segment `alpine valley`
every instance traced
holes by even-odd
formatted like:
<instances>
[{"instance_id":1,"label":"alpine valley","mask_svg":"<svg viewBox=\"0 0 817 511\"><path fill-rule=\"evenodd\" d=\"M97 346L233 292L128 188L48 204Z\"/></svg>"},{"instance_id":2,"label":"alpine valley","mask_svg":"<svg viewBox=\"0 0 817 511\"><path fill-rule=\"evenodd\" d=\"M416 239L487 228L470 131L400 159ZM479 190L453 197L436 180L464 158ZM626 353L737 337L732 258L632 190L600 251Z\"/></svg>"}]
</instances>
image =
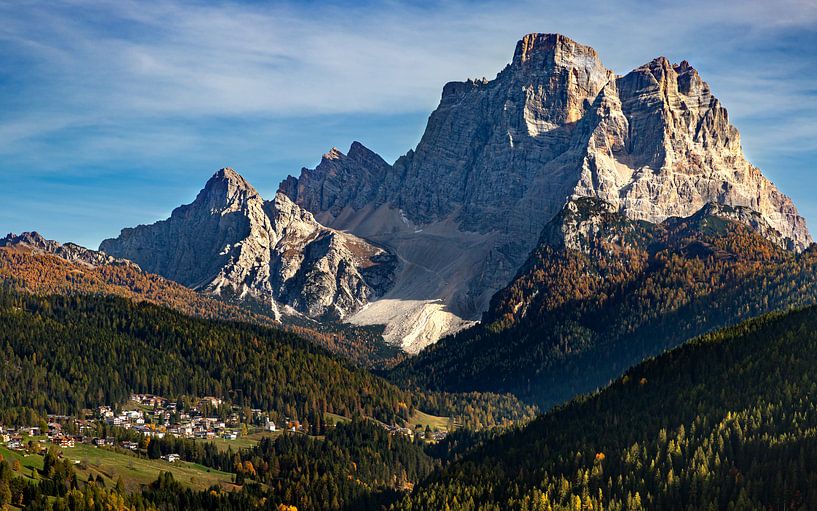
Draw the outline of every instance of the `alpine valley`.
<instances>
[{"instance_id":1,"label":"alpine valley","mask_svg":"<svg viewBox=\"0 0 817 511\"><path fill-rule=\"evenodd\" d=\"M267 199L233 168L214 172L194 199L153 224L128 227L95 250L47 239L33 231L0 239L0 435L0 509L274 510L728 510L817 508L815 336L817 325L817 247L792 201L747 160L726 110L692 65L659 57L621 76L603 65L597 51L559 34L532 33L518 41L510 62L493 78L447 83L418 144L391 164L357 141L345 153L333 147L315 167L286 178Z\"/></svg>"}]
</instances>

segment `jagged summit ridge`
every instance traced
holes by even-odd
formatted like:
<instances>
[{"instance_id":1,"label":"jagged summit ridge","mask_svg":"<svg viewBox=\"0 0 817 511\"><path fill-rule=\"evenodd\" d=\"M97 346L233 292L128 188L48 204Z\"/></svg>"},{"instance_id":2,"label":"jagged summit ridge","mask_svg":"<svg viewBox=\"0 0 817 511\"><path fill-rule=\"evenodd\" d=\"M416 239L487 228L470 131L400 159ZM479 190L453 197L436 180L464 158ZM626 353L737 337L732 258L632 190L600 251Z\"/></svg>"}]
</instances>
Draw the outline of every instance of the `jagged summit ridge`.
<instances>
[{"instance_id":1,"label":"jagged summit ridge","mask_svg":"<svg viewBox=\"0 0 817 511\"><path fill-rule=\"evenodd\" d=\"M355 140L346 155L334 147L323 157L316 169L302 169L300 178L289 177L279 186L281 191L299 205L312 212L327 212L333 216L338 216L343 208L350 204L354 209L360 209L369 204L377 203L383 200L383 182L391 166L375 153Z\"/></svg>"},{"instance_id":2,"label":"jagged summit ridge","mask_svg":"<svg viewBox=\"0 0 817 511\"><path fill-rule=\"evenodd\" d=\"M405 261L403 269L426 268L411 277L428 279L428 286L408 286L405 298L390 294L398 303L414 303L426 309L430 300L443 304L443 310L463 320L476 320L487 307L492 294L508 283L536 243L545 225L572 199L595 196L629 219L659 223L671 217L688 217L710 203L758 212L762 223L742 214L742 220L785 247L799 252L811 243L811 236L792 202L743 157L738 130L730 124L727 112L695 69L686 60L674 65L662 56L622 76L605 67L595 50L558 34L527 34L517 43L511 62L492 79L448 83L417 147L390 165L366 149L367 159L342 154L283 182L280 190L328 226L344 229L388 247ZM422 342L429 342L442 330L429 327Z\"/></svg>"},{"instance_id":3,"label":"jagged summit ridge","mask_svg":"<svg viewBox=\"0 0 817 511\"><path fill-rule=\"evenodd\" d=\"M219 209L223 211L239 208L256 199L260 199L260 195L255 188L233 169L227 167L219 170L207 181L195 201L205 204L209 209Z\"/></svg>"},{"instance_id":4,"label":"jagged summit ridge","mask_svg":"<svg viewBox=\"0 0 817 511\"><path fill-rule=\"evenodd\" d=\"M190 287L219 296L225 300L243 302L277 316L299 314L312 318L338 320L357 310L388 288L394 261L387 252L352 235L324 227L315 220L312 214L294 203L284 193L277 193L272 201L267 201L239 174L228 167L218 171L210 178L192 203L175 209L169 219L123 230L118 238L103 240L100 250L136 261L144 268Z\"/></svg>"}]
</instances>

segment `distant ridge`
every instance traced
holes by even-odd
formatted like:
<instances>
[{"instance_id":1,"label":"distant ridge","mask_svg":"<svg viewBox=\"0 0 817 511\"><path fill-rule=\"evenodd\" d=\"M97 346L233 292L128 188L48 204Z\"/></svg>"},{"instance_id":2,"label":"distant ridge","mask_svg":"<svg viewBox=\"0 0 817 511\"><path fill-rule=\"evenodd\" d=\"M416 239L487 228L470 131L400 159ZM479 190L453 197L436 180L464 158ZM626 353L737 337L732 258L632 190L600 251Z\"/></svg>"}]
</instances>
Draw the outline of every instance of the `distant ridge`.
<instances>
[{"instance_id":1,"label":"distant ridge","mask_svg":"<svg viewBox=\"0 0 817 511\"><path fill-rule=\"evenodd\" d=\"M0 240L0 280L6 281L19 288L37 294L106 294L120 296L137 301L144 301L169 307L189 315L212 319L225 319L273 325L273 319L254 314L246 310L208 298L177 283L144 271L136 264L128 260L115 258L103 252L91 250L72 243L61 244L55 241L46 239L36 231L19 234L9 234Z\"/></svg>"}]
</instances>

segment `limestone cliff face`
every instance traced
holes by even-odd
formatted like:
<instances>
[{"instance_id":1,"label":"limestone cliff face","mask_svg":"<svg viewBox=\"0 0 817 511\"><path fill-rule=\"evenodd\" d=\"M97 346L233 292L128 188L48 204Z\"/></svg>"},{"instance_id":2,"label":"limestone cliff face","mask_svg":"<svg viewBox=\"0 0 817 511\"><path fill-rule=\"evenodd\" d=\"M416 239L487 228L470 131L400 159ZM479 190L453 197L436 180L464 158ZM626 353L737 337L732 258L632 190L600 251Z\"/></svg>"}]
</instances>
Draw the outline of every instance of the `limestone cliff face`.
<instances>
[{"instance_id":1,"label":"limestone cliff face","mask_svg":"<svg viewBox=\"0 0 817 511\"><path fill-rule=\"evenodd\" d=\"M191 204L176 208L169 219L150 225L124 229L118 238L103 241L99 249L107 253L132 260L148 271L159 274L193 288L203 290L233 301L253 301L256 305L270 307L278 314L293 310L312 318L338 320L362 307L370 299L382 293L388 288L395 261L387 252L354 236L323 227L307 212L279 192L272 201L265 201L251 185L232 169L222 169L213 176Z\"/></svg>"},{"instance_id":2,"label":"limestone cliff face","mask_svg":"<svg viewBox=\"0 0 817 511\"><path fill-rule=\"evenodd\" d=\"M559 213L570 198L597 197L628 218L657 223L674 216L687 217L710 203L758 212L766 231L781 245L799 252L812 241L804 222L791 201L743 157L737 129L729 124L727 113L697 72L686 62L674 65L661 57L621 77L603 66L596 51L558 34L529 34L519 41L510 64L493 79L448 83L417 147L389 166L357 143L347 156L330 152L315 170L303 169L300 178L289 177L280 190L331 228L345 229L391 248L403 262L401 271L413 271L410 281L425 277L433 286L400 286L404 279L398 274L394 290L404 290L405 298L391 292L387 298L426 309L433 302L460 320L478 319L494 292L507 284L535 245L544 226ZM419 334L420 344L463 325L454 320L448 330L431 320L428 332ZM408 313L388 318L389 325L416 320L419 315ZM371 322L387 316L373 314Z\"/></svg>"},{"instance_id":3,"label":"limestone cliff face","mask_svg":"<svg viewBox=\"0 0 817 511\"><path fill-rule=\"evenodd\" d=\"M727 112L712 94L709 86L686 61L674 66L664 58L658 58L611 83L602 91L588 120L592 129L578 182L571 196L596 196L609 202L629 218L660 222L671 216L686 216L710 203L749 209L758 213L776 234L773 240L787 248L800 251L812 241L805 222L789 199L744 158L737 129L729 124Z\"/></svg>"}]
</instances>

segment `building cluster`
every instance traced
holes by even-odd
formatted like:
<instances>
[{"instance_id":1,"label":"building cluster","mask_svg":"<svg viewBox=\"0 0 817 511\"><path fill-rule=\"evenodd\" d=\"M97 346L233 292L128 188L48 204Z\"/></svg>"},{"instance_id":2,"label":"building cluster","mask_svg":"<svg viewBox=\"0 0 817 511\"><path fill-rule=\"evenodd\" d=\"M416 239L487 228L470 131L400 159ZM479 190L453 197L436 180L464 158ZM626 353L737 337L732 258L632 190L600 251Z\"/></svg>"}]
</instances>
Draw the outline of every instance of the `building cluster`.
<instances>
[{"instance_id":1,"label":"building cluster","mask_svg":"<svg viewBox=\"0 0 817 511\"><path fill-rule=\"evenodd\" d=\"M390 425L382 424L385 429L392 435L397 436L403 436L413 441L415 434L410 428L399 426L394 424Z\"/></svg>"},{"instance_id":2,"label":"building cluster","mask_svg":"<svg viewBox=\"0 0 817 511\"><path fill-rule=\"evenodd\" d=\"M15 428L0 428L0 440L10 450L24 450L27 446L27 438L34 437L38 443L49 443L64 448L70 448L80 443L101 447L117 445L116 439L111 436L101 437L97 435L100 421L109 426L139 432L143 437L162 438L166 435L183 438L237 440L242 424L237 407L232 407L226 417L214 416L212 412L223 405L222 399L208 396L198 399L196 405L180 410L175 402L159 396L147 394L132 394L128 405L119 410L105 404L82 418L54 415L49 415L47 430L37 426L30 426ZM252 409L254 428L269 432L277 431L276 425L265 412ZM131 441L121 441L117 446L134 451L139 448L139 443ZM297 432L301 425L287 420L287 428ZM71 422L73 434L64 433L64 425ZM171 463L177 460L168 458Z\"/></svg>"},{"instance_id":3,"label":"building cluster","mask_svg":"<svg viewBox=\"0 0 817 511\"><path fill-rule=\"evenodd\" d=\"M392 435L397 436L402 436L410 440L413 440L423 438L428 441L432 441L437 442L443 440L447 435L447 431L443 430L427 431L416 430L416 431L409 428L397 425L388 425L382 424L385 429Z\"/></svg>"},{"instance_id":4,"label":"building cluster","mask_svg":"<svg viewBox=\"0 0 817 511\"><path fill-rule=\"evenodd\" d=\"M38 436L40 433L40 427L8 428L0 427L0 439L7 448L11 450L21 450L25 447L23 441L25 436L32 436L32 432Z\"/></svg>"},{"instance_id":5,"label":"building cluster","mask_svg":"<svg viewBox=\"0 0 817 511\"><path fill-rule=\"evenodd\" d=\"M230 440L237 440L241 426L241 419L235 406L225 418L205 414L207 410L214 410L223 405L222 399L207 396L200 399L196 405L180 411L176 403L163 397L147 394L132 394L130 400L131 406L117 413L110 406L99 406L96 412L96 418L112 426L133 430L150 437L161 438L167 435L183 438L212 439L219 438ZM264 430L275 431L276 427L267 415L263 415L259 410L255 420L260 421Z\"/></svg>"},{"instance_id":6,"label":"building cluster","mask_svg":"<svg viewBox=\"0 0 817 511\"><path fill-rule=\"evenodd\" d=\"M57 422L49 422L45 430L38 426L27 426L16 428L5 427L0 426L0 439L5 446L9 449L18 451L25 450L28 446L28 439L34 438L39 443L43 443L48 442L63 448L69 448L73 447L78 443L85 442L90 443L95 439L81 434L77 435L64 434L62 430L62 425ZM49 416L50 421L59 416ZM87 425L81 425L87 428Z\"/></svg>"},{"instance_id":7,"label":"building cluster","mask_svg":"<svg viewBox=\"0 0 817 511\"><path fill-rule=\"evenodd\" d=\"M128 405L119 410L107 405L100 406L84 418L54 415L49 415L47 429L43 430L40 426L29 426L17 428L0 428L0 438L5 446L12 450L25 450L28 443L27 438L33 437L40 443L48 442L62 448L71 448L80 443L100 447L115 446L134 451L139 450L139 443L127 440L118 442L113 436L99 437L99 423L103 422L109 426L139 432L143 437L160 438L167 436L211 440L218 438L226 440L236 440L242 428L242 421L238 407L230 407L225 415L221 399L209 396L198 399L195 405L180 409L176 402L152 394L132 394ZM447 431L415 431L405 426L380 424L393 435L405 437L409 439L422 438L433 441L439 441L446 437ZM275 432L277 427L268 414L258 409L252 409L252 424L255 431ZM305 429L299 421L285 417L282 426L286 432L304 433ZM64 432L64 424L72 424L72 434ZM216 409L222 413L214 417ZM166 459L171 463L177 459Z\"/></svg>"}]
</instances>

